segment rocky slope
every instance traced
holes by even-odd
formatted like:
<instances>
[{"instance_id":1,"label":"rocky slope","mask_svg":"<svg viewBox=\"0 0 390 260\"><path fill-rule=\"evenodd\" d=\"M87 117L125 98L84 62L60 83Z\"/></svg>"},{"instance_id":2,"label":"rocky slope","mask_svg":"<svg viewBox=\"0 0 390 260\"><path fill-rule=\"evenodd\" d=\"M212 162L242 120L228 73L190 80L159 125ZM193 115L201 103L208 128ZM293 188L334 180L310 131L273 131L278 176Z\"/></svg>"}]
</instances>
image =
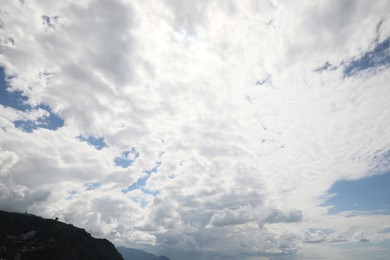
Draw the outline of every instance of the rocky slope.
<instances>
[{"instance_id":1,"label":"rocky slope","mask_svg":"<svg viewBox=\"0 0 390 260\"><path fill-rule=\"evenodd\" d=\"M46 219L29 214L12 213L0 211L0 259L13 260L42 260L40 259L50 260L123 260L122 256L116 249L112 243L105 239L98 239L94 238L83 229L77 228L72 225L63 223L59 221L50 219Z\"/></svg>"}]
</instances>

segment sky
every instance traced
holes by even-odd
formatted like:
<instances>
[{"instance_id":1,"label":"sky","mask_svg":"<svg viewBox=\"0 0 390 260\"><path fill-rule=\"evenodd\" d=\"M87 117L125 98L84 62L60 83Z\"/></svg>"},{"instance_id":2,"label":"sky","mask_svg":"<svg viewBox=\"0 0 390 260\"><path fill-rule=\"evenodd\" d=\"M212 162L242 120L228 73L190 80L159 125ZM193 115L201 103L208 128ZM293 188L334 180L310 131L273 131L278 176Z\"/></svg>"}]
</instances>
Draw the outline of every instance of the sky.
<instances>
[{"instance_id":1,"label":"sky","mask_svg":"<svg viewBox=\"0 0 390 260\"><path fill-rule=\"evenodd\" d=\"M301 1L273 0L159 0L84 0L78 1L4 0L0 7L0 209L34 214L63 221L84 228L94 236L107 238L117 246L127 246L165 255L173 259L390 259L390 51L390 1L340 0Z\"/></svg>"}]
</instances>

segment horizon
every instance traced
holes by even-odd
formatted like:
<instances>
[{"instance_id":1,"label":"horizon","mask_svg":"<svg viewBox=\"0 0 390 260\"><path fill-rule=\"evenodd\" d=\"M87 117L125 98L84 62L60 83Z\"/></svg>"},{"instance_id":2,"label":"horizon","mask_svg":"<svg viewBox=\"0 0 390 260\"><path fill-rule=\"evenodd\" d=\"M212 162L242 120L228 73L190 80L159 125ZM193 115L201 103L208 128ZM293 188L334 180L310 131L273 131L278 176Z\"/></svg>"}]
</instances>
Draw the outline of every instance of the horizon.
<instances>
[{"instance_id":1,"label":"horizon","mask_svg":"<svg viewBox=\"0 0 390 260\"><path fill-rule=\"evenodd\" d=\"M5 0L0 9L0 210L29 213L70 223L98 237L106 238L117 246L136 248L173 259L357 259L390 258L390 47L390 1L304 1L297 4L282 0L208 1L177 1L105 0L63 1Z\"/></svg>"}]
</instances>

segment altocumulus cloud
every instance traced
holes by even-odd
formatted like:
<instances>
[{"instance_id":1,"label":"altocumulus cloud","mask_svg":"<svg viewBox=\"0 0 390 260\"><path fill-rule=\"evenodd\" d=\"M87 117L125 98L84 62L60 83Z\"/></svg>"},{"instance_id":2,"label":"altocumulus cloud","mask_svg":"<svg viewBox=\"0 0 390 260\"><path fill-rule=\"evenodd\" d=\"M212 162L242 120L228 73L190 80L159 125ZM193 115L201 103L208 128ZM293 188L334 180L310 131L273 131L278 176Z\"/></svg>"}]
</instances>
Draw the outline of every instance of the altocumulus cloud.
<instances>
[{"instance_id":1,"label":"altocumulus cloud","mask_svg":"<svg viewBox=\"0 0 390 260\"><path fill-rule=\"evenodd\" d=\"M133 246L179 259L223 259L227 257L245 259L296 257L300 258L323 257L330 251L350 259L363 255L360 251L330 250L331 244L387 241L390 237L387 231L390 216L379 212L341 212L329 215L328 191L338 180L353 180L389 172L390 126L390 76L389 69L390 1L302 1L298 4L290 1L173 1L84 0L80 1L22 1L4 0L0 8L0 208L55 217L85 228L95 235L109 238L117 245Z\"/></svg>"}]
</instances>

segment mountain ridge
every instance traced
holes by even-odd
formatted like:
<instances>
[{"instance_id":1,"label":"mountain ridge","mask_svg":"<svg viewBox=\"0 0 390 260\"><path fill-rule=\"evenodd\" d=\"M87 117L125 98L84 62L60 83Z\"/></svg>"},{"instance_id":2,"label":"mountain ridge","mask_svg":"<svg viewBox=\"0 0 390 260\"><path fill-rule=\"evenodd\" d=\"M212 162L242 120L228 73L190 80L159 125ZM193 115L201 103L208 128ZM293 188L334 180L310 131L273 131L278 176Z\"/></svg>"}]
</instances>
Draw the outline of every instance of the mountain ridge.
<instances>
[{"instance_id":1,"label":"mountain ridge","mask_svg":"<svg viewBox=\"0 0 390 260\"><path fill-rule=\"evenodd\" d=\"M51 260L77 260L81 259L86 260L123 260L123 258L112 243L106 239L94 238L83 229L56 220L44 218L30 214L5 212L0 210L0 258L8 260L18 259L25 260L36 260L40 259Z\"/></svg>"}]
</instances>

